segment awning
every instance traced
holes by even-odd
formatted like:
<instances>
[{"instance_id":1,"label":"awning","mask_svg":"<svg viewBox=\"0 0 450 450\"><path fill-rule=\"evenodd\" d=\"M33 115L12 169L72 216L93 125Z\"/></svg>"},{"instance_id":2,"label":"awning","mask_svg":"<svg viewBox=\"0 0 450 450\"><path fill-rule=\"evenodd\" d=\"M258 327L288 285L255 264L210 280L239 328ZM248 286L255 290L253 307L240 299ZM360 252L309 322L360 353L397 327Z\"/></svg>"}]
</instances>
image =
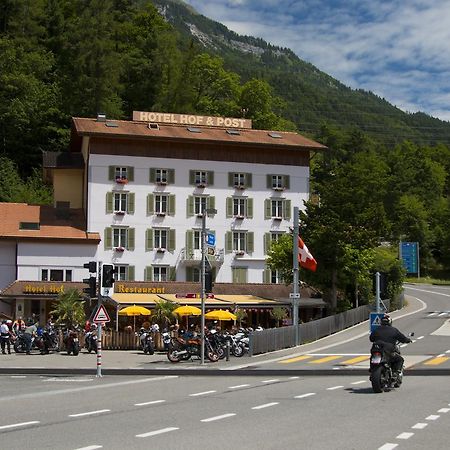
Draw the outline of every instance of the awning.
<instances>
[{"instance_id":1,"label":"awning","mask_svg":"<svg viewBox=\"0 0 450 450\"><path fill-rule=\"evenodd\" d=\"M273 300L268 299L252 295L224 295L220 294L215 296L216 300L221 300L230 304L231 303L241 306L277 306L278 302Z\"/></svg>"},{"instance_id":2,"label":"awning","mask_svg":"<svg viewBox=\"0 0 450 450\"><path fill-rule=\"evenodd\" d=\"M157 296L162 299L174 302L181 305L193 305L197 306L201 305L201 298L191 298L177 297L176 294L161 294ZM230 303L222 300L216 297L214 298L205 298L205 305L209 307L225 307L230 306Z\"/></svg>"},{"instance_id":3,"label":"awning","mask_svg":"<svg viewBox=\"0 0 450 450\"><path fill-rule=\"evenodd\" d=\"M157 302L161 301L161 296L154 294L139 294L119 293L115 293L110 296L114 301L120 305L130 305L134 304L139 305L146 305L150 307L154 307Z\"/></svg>"}]
</instances>

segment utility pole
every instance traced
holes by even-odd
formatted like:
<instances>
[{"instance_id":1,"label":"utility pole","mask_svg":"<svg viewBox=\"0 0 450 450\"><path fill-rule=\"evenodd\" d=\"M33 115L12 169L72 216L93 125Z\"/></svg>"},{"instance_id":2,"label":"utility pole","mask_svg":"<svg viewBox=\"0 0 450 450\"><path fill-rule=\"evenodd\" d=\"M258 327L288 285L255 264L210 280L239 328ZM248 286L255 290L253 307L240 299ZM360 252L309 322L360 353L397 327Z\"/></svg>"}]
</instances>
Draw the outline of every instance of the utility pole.
<instances>
[{"instance_id":1,"label":"utility pole","mask_svg":"<svg viewBox=\"0 0 450 450\"><path fill-rule=\"evenodd\" d=\"M299 346L298 307L300 295L299 288L299 264L298 260L299 250L298 244L299 232L299 208L294 206L293 223L293 291L292 295L293 305L293 314L292 314L295 333L295 345Z\"/></svg>"}]
</instances>

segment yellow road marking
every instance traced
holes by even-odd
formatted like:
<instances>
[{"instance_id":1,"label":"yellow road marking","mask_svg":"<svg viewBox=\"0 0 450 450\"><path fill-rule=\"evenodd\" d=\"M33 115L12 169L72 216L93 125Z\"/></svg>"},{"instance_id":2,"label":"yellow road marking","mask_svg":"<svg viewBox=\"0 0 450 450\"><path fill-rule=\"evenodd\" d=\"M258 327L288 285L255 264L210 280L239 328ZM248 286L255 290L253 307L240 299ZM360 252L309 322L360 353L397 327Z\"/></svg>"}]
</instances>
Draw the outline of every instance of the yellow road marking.
<instances>
[{"instance_id":1,"label":"yellow road marking","mask_svg":"<svg viewBox=\"0 0 450 450\"><path fill-rule=\"evenodd\" d=\"M294 362L300 361L311 358L311 356L309 355L303 355L301 356L292 358L280 361L280 363L286 364Z\"/></svg>"},{"instance_id":2,"label":"yellow road marking","mask_svg":"<svg viewBox=\"0 0 450 450\"><path fill-rule=\"evenodd\" d=\"M450 357L436 357L424 363L424 365L437 365L441 364L450 359Z\"/></svg>"},{"instance_id":3,"label":"yellow road marking","mask_svg":"<svg viewBox=\"0 0 450 450\"><path fill-rule=\"evenodd\" d=\"M369 356L365 355L366 356L359 356L342 362L342 364L349 365L358 363L369 359Z\"/></svg>"},{"instance_id":4,"label":"yellow road marking","mask_svg":"<svg viewBox=\"0 0 450 450\"><path fill-rule=\"evenodd\" d=\"M321 358L317 360L311 361L308 362L311 364L318 364L323 363L337 359L343 357L340 355L332 355L334 356L329 356Z\"/></svg>"}]
</instances>

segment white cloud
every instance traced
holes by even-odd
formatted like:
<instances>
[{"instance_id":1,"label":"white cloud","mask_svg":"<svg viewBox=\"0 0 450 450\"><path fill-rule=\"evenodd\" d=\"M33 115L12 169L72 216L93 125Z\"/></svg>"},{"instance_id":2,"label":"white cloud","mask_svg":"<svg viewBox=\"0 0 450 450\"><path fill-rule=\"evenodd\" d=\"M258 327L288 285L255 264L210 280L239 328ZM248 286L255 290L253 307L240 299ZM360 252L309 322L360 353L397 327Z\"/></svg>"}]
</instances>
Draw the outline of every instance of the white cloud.
<instances>
[{"instance_id":1,"label":"white cloud","mask_svg":"<svg viewBox=\"0 0 450 450\"><path fill-rule=\"evenodd\" d=\"M319 0L210 0L186 0L201 13L224 24L238 33L260 37L273 44L292 49L300 58L308 61L350 87L370 90L401 108L410 111L419 110L448 121L450 114L448 81L450 77L450 0L440 0L349 0L342 2Z\"/></svg>"}]
</instances>

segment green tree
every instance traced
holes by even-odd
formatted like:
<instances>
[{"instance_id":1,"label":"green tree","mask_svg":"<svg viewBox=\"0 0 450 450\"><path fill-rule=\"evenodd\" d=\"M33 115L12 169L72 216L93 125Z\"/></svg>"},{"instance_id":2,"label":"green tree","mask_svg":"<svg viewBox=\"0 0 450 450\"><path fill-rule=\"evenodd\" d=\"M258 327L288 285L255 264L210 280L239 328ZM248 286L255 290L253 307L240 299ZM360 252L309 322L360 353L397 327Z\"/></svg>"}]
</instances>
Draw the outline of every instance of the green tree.
<instances>
[{"instance_id":1,"label":"green tree","mask_svg":"<svg viewBox=\"0 0 450 450\"><path fill-rule=\"evenodd\" d=\"M70 289L65 292L61 292L58 296L58 301L53 305L54 309L50 313L56 317L55 323L58 325L64 326L68 328L72 328L83 324L85 320L84 303L81 299L80 293L75 289Z\"/></svg>"},{"instance_id":2,"label":"green tree","mask_svg":"<svg viewBox=\"0 0 450 450\"><path fill-rule=\"evenodd\" d=\"M161 328L166 328L172 323L176 320L176 316L173 312L178 306L178 305L170 301L165 300L161 300L155 304L155 307L152 314L152 321L159 324Z\"/></svg>"},{"instance_id":3,"label":"green tree","mask_svg":"<svg viewBox=\"0 0 450 450\"><path fill-rule=\"evenodd\" d=\"M289 314L287 309L282 307L274 307L271 312L270 314L272 318L276 321L276 327L280 327L280 322L288 317L288 313Z\"/></svg>"}]
</instances>

